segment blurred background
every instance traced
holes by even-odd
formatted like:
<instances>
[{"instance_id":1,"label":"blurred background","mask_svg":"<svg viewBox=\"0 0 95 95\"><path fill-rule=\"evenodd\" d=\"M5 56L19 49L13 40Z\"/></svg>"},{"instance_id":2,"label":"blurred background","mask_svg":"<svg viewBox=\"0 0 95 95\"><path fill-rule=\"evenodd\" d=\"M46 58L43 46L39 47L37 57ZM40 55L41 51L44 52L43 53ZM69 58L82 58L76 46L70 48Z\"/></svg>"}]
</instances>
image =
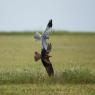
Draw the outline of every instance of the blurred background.
<instances>
[{"instance_id":1,"label":"blurred background","mask_svg":"<svg viewBox=\"0 0 95 95\"><path fill-rule=\"evenodd\" d=\"M41 31L45 29L46 25L47 24L49 19L53 19L54 26L52 27L56 30L76 31L80 31L85 32L85 31L94 32L95 30L95 0L0 0L0 31L28 31L41 30Z\"/></svg>"}]
</instances>

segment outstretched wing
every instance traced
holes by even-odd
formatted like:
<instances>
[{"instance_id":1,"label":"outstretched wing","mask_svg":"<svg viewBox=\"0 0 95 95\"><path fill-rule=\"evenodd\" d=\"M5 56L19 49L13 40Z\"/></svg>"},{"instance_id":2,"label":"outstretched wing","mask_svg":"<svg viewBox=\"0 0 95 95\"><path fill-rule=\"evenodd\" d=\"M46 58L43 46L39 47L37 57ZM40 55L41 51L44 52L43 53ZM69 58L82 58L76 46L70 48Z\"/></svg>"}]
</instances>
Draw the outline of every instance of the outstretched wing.
<instances>
[{"instance_id":1,"label":"outstretched wing","mask_svg":"<svg viewBox=\"0 0 95 95\"><path fill-rule=\"evenodd\" d=\"M49 58L50 58L49 54L51 50L52 46L51 43L47 44L46 41L46 40L48 37L49 32L51 31L52 25L52 20L50 20L47 25L46 29L42 35L42 36L38 33L35 34L34 37L37 41L38 40L42 39L42 43L43 49L42 47L41 55L36 52L35 58L35 62L36 61L40 60L38 59L41 58L42 63L44 66L49 76L53 76L54 74L54 70Z\"/></svg>"},{"instance_id":2,"label":"outstretched wing","mask_svg":"<svg viewBox=\"0 0 95 95\"><path fill-rule=\"evenodd\" d=\"M52 19L50 20L49 21L47 25L48 28L51 28L52 26Z\"/></svg>"},{"instance_id":3,"label":"outstretched wing","mask_svg":"<svg viewBox=\"0 0 95 95\"><path fill-rule=\"evenodd\" d=\"M43 36L47 38L48 38L50 31L51 33L52 25L52 19L50 20L49 21L45 30L43 34L41 35Z\"/></svg>"},{"instance_id":4,"label":"outstretched wing","mask_svg":"<svg viewBox=\"0 0 95 95\"><path fill-rule=\"evenodd\" d=\"M51 63L50 63L46 66L45 67L47 72L49 76L54 76L54 71Z\"/></svg>"},{"instance_id":5,"label":"outstretched wing","mask_svg":"<svg viewBox=\"0 0 95 95\"><path fill-rule=\"evenodd\" d=\"M38 32L35 33L34 38L36 40L41 40L41 39L43 36L46 40L48 37L49 32L51 32L52 24L52 19L50 20L49 21L45 30L42 35Z\"/></svg>"},{"instance_id":6,"label":"outstretched wing","mask_svg":"<svg viewBox=\"0 0 95 95\"><path fill-rule=\"evenodd\" d=\"M43 64L49 76L53 76L54 74L54 70L52 65L49 59L50 58L45 58L47 59L43 58L45 59L41 58Z\"/></svg>"},{"instance_id":7,"label":"outstretched wing","mask_svg":"<svg viewBox=\"0 0 95 95\"><path fill-rule=\"evenodd\" d=\"M53 76L54 74L54 70L49 58L52 56L49 56L50 50L51 52L52 47L51 43L48 43L47 48L47 50L43 49L41 53L41 60L49 76ZM49 32L51 32L52 24L52 19L50 20L49 21L47 25L46 29L42 35L43 38L44 36L46 40L48 37Z\"/></svg>"},{"instance_id":8,"label":"outstretched wing","mask_svg":"<svg viewBox=\"0 0 95 95\"><path fill-rule=\"evenodd\" d=\"M47 25L46 30L43 32L48 32L52 27L52 19L50 20L49 21Z\"/></svg>"},{"instance_id":9,"label":"outstretched wing","mask_svg":"<svg viewBox=\"0 0 95 95\"><path fill-rule=\"evenodd\" d=\"M41 56L41 60L49 76L53 76L54 74L53 66L52 65L49 58L50 58L49 53L44 49L42 49Z\"/></svg>"}]
</instances>

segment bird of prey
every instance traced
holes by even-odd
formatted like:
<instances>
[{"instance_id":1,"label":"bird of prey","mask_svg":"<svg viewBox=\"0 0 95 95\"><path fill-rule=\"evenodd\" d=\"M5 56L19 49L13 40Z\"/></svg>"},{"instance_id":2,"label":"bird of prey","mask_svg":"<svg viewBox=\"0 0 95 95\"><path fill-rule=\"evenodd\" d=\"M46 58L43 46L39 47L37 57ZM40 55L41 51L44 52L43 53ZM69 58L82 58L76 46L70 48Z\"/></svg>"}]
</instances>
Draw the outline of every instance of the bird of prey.
<instances>
[{"instance_id":1,"label":"bird of prey","mask_svg":"<svg viewBox=\"0 0 95 95\"><path fill-rule=\"evenodd\" d=\"M47 39L49 39L49 32L51 32L52 24L52 19L50 20L49 21L45 30L42 34L41 36L41 34L37 32L36 34L35 32L34 38L37 40L41 40L42 47L41 54L36 51L35 54L34 58L36 62L37 61L40 59L41 59L42 63L46 70L49 76L53 76L54 75L54 71L53 67L49 58L52 57L48 54L51 52L52 47L51 43L47 43Z\"/></svg>"}]
</instances>

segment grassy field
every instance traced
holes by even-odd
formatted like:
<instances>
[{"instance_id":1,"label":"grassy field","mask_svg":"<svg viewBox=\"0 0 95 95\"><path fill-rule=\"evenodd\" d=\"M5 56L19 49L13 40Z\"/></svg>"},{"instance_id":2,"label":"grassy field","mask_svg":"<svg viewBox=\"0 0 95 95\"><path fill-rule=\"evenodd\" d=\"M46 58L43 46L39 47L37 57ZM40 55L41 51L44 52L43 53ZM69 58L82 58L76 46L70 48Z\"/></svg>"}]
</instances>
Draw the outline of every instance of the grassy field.
<instances>
[{"instance_id":1,"label":"grassy field","mask_svg":"<svg viewBox=\"0 0 95 95\"><path fill-rule=\"evenodd\" d=\"M8 34L4 33L1 33L0 36L0 95L95 95L95 33L57 33L51 34L49 41L50 42L52 43L53 47L51 54L52 56L51 61L53 65L55 73L54 77L49 78L40 60L37 64L34 60L34 51L41 51L41 44L40 42L36 42L33 38L33 33L19 33L21 34L15 33Z\"/></svg>"}]
</instances>

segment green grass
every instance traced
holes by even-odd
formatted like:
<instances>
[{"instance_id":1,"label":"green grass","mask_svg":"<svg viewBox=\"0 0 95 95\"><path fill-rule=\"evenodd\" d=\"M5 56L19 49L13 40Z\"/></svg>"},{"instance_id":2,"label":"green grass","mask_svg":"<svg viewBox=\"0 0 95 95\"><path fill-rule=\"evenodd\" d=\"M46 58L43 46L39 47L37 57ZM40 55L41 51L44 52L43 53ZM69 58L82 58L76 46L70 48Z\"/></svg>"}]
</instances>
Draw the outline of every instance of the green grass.
<instances>
[{"instance_id":1,"label":"green grass","mask_svg":"<svg viewBox=\"0 0 95 95\"><path fill-rule=\"evenodd\" d=\"M39 42L35 42L34 38L33 40L33 34L35 33L31 33L27 32L29 33L1 33L0 36L0 95L95 95L95 33L62 33L62 32L51 34L49 42L51 42L53 46L53 48L51 54L52 56L51 61L53 65L55 73L55 76L50 78L48 77L46 72L40 60L37 64L34 60L34 51L39 51L40 53L41 47L41 43Z\"/></svg>"}]
</instances>

